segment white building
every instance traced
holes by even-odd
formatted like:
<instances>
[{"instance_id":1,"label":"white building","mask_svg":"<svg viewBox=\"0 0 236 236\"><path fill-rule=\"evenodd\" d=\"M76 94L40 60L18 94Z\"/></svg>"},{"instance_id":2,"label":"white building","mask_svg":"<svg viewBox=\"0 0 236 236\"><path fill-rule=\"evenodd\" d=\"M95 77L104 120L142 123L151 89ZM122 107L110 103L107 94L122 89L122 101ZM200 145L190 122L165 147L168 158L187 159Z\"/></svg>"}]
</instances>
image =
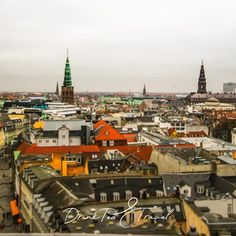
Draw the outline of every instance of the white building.
<instances>
[{"instance_id":1,"label":"white building","mask_svg":"<svg viewBox=\"0 0 236 236\"><path fill-rule=\"evenodd\" d=\"M224 103L220 103L218 99L214 98L209 98L206 102L202 103L195 104L193 108L193 110L198 112L207 111L215 110L216 111L230 111L235 110L235 106L231 104Z\"/></svg>"},{"instance_id":2,"label":"white building","mask_svg":"<svg viewBox=\"0 0 236 236\"><path fill-rule=\"evenodd\" d=\"M79 113L81 109L78 107L74 105L70 105L65 103L57 102L47 102L46 104L48 107L48 109L43 111L45 115L46 115L50 118L48 119L53 119L64 118L70 116L75 116Z\"/></svg>"},{"instance_id":3,"label":"white building","mask_svg":"<svg viewBox=\"0 0 236 236\"><path fill-rule=\"evenodd\" d=\"M92 131L92 124L91 122L87 122L84 120L47 120L49 121L44 121L44 126L42 130L32 130L31 133L31 142L35 144L37 144L37 146L69 146L86 145L90 143L90 135Z\"/></svg>"}]
</instances>

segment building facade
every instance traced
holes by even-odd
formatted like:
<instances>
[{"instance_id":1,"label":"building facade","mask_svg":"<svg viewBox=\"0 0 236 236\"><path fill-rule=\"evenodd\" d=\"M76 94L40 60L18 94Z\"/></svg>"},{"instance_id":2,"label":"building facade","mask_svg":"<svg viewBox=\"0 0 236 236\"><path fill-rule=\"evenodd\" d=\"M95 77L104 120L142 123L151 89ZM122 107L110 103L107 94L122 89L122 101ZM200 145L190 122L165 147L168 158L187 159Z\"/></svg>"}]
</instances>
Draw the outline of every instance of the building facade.
<instances>
[{"instance_id":1,"label":"building facade","mask_svg":"<svg viewBox=\"0 0 236 236\"><path fill-rule=\"evenodd\" d=\"M223 86L223 92L226 93L235 93L236 91L236 83L230 82L226 83L224 83Z\"/></svg>"}]
</instances>

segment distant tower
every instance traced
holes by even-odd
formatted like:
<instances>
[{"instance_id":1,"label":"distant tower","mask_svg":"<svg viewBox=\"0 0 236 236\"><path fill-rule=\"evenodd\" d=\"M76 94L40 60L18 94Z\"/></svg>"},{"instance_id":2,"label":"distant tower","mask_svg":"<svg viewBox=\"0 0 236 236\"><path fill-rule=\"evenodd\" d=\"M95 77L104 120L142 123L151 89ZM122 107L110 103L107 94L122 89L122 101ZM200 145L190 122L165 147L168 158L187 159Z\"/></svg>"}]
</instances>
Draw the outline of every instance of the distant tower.
<instances>
[{"instance_id":1,"label":"distant tower","mask_svg":"<svg viewBox=\"0 0 236 236\"><path fill-rule=\"evenodd\" d=\"M67 53L67 57L65 67L64 79L63 86L61 88L61 100L62 102L66 102L70 104L74 104L74 87L72 86L71 73L69 60L68 55L68 50Z\"/></svg>"},{"instance_id":2,"label":"distant tower","mask_svg":"<svg viewBox=\"0 0 236 236\"><path fill-rule=\"evenodd\" d=\"M198 81L198 89L197 93L207 93L206 86L206 81L204 68L203 61L202 62L200 72L200 73Z\"/></svg>"},{"instance_id":3,"label":"distant tower","mask_svg":"<svg viewBox=\"0 0 236 236\"><path fill-rule=\"evenodd\" d=\"M143 92L143 96L146 96L147 95L146 90L145 84L144 83Z\"/></svg>"},{"instance_id":4,"label":"distant tower","mask_svg":"<svg viewBox=\"0 0 236 236\"><path fill-rule=\"evenodd\" d=\"M56 95L59 97L60 96L59 91L59 86L57 81L56 90Z\"/></svg>"}]
</instances>

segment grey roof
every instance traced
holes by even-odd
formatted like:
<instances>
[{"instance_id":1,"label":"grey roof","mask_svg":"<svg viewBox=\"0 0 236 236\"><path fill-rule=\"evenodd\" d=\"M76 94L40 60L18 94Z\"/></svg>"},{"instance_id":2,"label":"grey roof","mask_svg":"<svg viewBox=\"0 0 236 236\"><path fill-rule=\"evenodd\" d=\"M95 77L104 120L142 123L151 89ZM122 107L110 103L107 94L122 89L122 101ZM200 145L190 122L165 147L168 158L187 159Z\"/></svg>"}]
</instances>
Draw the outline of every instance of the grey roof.
<instances>
[{"instance_id":1,"label":"grey roof","mask_svg":"<svg viewBox=\"0 0 236 236\"><path fill-rule=\"evenodd\" d=\"M57 177L60 176L54 169L48 166L31 166L27 169L31 170L34 175L39 179L44 179L53 177Z\"/></svg>"},{"instance_id":2,"label":"grey roof","mask_svg":"<svg viewBox=\"0 0 236 236\"><path fill-rule=\"evenodd\" d=\"M208 98L212 97L217 98L236 98L236 94L234 93L230 94L232 93L207 93L203 94L199 93L193 93L195 94L191 95L191 98Z\"/></svg>"},{"instance_id":3,"label":"grey roof","mask_svg":"<svg viewBox=\"0 0 236 236\"><path fill-rule=\"evenodd\" d=\"M73 131L80 130L81 130L81 126L89 126L92 130L92 123L90 122L86 122L85 120L81 120L77 119L78 120L50 120L44 121L44 126L43 130L46 131L56 131L64 125L70 130L75 130Z\"/></svg>"},{"instance_id":4,"label":"grey roof","mask_svg":"<svg viewBox=\"0 0 236 236\"><path fill-rule=\"evenodd\" d=\"M197 173L185 174L181 173L179 174L165 174L163 175L163 179L164 189L166 193L166 195L171 195L175 194L175 188L177 185L181 185L181 183L185 183L189 185L190 186L192 191L191 190L192 196L188 199L190 200L194 200L198 199L207 198L207 196L203 196L198 194L196 190L196 186L198 185L202 185L218 194L222 194L223 195L227 193L233 193L235 190L235 184L225 179L214 174L206 173Z\"/></svg>"},{"instance_id":5,"label":"grey roof","mask_svg":"<svg viewBox=\"0 0 236 236\"><path fill-rule=\"evenodd\" d=\"M84 232L89 233L93 233L96 229L102 234L112 235L113 232L119 232L119 234L146 235L177 235L176 231L172 228L168 227L168 222L165 220L158 220L157 224L153 223L146 224L144 228L142 224L136 227L132 227L124 228L120 226L119 219L108 220L105 216L104 219L101 223L100 219L95 221L88 219L84 221L78 220L75 222L67 224L70 233L82 233ZM168 211L167 206L174 210L173 214L177 221L180 222L184 221L184 214L182 205L178 198L152 198L150 199L140 199L137 206L143 208L150 208L151 211L153 208L154 204L163 210L163 215L166 215ZM102 209L107 208L112 208L119 212L123 211L124 208L127 207L127 200L124 201L110 202L95 204L81 205L78 209L86 215L90 212L91 209L96 209L97 213L96 216L100 216L99 211L103 213ZM65 219L65 213L64 214L61 209L59 213L62 219ZM152 215L152 212L145 212L144 214ZM179 207L179 212L175 211L176 207ZM88 226L93 225L93 228Z\"/></svg>"},{"instance_id":6,"label":"grey roof","mask_svg":"<svg viewBox=\"0 0 236 236\"><path fill-rule=\"evenodd\" d=\"M234 164L235 165L236 164L236 160L228 156L218 156L217 158L224 162L228 164Z\"/></svg>"},{"instance_id":7,"label":"grey roof","mask_svg":"<svg viewBox=\"0 0 236 236\"><path fill-rule=\"evenodd\" d=\"M210 173L197 173L185 174L182 173L178 174L164 174L163 177L163 183L165 191L167 196L175 194L175 189L177 185L182 185L180 184L185 183L188 185L194 190L197 183L203 182L207 183L208 182L210 177ZM192 197L189 199L193 199L197 196L196 191L192 191Z\"/></svg>"}]
</instances>

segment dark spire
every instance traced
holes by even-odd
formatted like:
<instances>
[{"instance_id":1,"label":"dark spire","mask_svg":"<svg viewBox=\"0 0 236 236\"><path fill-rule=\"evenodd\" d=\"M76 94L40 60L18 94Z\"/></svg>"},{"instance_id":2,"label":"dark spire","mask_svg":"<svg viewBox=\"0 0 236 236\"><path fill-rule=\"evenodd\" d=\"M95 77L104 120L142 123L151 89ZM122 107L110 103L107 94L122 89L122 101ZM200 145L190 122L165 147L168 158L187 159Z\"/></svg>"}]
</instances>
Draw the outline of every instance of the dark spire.
<instances>
[{"instance_id":1,"label":"dark spire","mask_svg":"<svg viewBox=\"0 0 236 236\"><path fill-rule=\"evenodd\" d=\"M206 82L205 73L203 61L202 59L202 63L201 65L199 77L198 82L198 91L196 92L201 93L207 93L206 88Z\"/></svg>"},{"instance_id":2,"label":"dark spire","mask_svg":"<svg viewBox=\"0 0 236 236\"><path fill-rule=\"evenodd\" d=\"M56 91L56 95L59 96L59 86L57 81Z\"/></svg>"},{"instance_id":3,"label":"dark spire","mask_svg":"<svg viewBox=\"0 0 236 236\"><path fill-rule=\"evenodd\" d=\"M145 84L144 83L143 92L143 96L146 96L147 95L146 90Z\"/></svg>"},{"instance_id":4,"label":"dark spire","mask_svg":"<svg viewBox=\"0 0 236 236\"><path fill-rule=\"evenodd\" d=\"M71 75L70 65L69 61L68 52L68 48L67 50L67 55L65 67L64 80L63 85L66 86L72 86Z\"/></svg>"}]
</instances>

